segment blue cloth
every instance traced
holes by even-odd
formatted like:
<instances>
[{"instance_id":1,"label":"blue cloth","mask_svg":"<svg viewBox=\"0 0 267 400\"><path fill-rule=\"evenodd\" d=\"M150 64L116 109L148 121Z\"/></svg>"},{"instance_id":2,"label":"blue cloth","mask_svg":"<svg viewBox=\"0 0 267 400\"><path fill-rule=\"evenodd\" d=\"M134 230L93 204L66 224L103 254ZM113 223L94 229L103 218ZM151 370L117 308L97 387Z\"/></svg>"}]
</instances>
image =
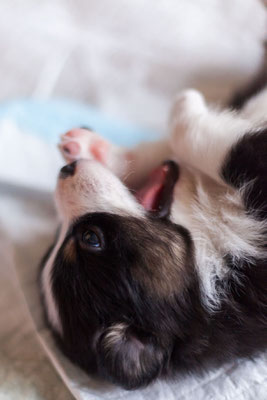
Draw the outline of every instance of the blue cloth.
<instances>
[{"instance_id":1,"label":"blue cloth","mask_svg":"<svg viewBox=\"0 0 267 400\"><path fill-rule=\"evenodd\" d=\"M154 140L158 135L154 133L134 127L124 122L117 121L105 115L93 107L75 101L62 99L46 100L24 99L17 100L7 101L0 104L0 120L7 118L15 122L18 127L23 131L29 132L53 143L58 142L58 135L67 131L75 127L89 127L102 135L114 143L125 146L131 146L143 140Z\"/></svg>"}]
</instances>

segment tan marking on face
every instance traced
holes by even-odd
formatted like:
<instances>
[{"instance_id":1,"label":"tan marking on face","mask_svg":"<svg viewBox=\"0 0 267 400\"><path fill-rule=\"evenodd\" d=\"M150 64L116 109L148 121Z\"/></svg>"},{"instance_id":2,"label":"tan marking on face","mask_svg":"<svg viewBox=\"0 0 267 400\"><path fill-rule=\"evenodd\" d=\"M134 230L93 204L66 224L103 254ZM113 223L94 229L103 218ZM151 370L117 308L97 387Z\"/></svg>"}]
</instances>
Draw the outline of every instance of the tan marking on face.
<instances>
[{"instance_id":1,"label":"tan marking on face","mask_svg":"<svg viewBox=\"0 0 267 400\"><path fill-rule=\"evenodd\" d=\"M191 270L187 268L190 263L191 254L183 237L179 232L172 228L159 223L147 221L143 230L138 229L134 226L128 225L131 237L135 240L139 242L136 246L139 250L139 257L132 269L133 276L143 288L153 295L167 298L171 297L182 290L186 285L187 281L191 276Z\"/></svg>"},{"instance_id":2,"label":"tan marking on face","mask_svg":"<svg viewBox=\"0 0 267 400\"><path fill-rule=\"evenodd\" d=\"M135 274L137 278L141 283L152 295L155 294L165 298L171 297L183 288L186 280L185 277L186 273L185 268L186 263L185 256L185 247L183 243L181 243L176 246L170 246L170 250L168 253L166 249L155 249L154 254L150 258L145 265L145 268L137 266Z\"/></svg>"},{"instance_id":3,"label":"tan marking on face","mask_svg":"<svg viewBox=\"0 0 267 400\"><path fill-rule=\"evenodd\" d=\"M77 257L75 243L74 239L70 239L67 243L65 247L64 248L63 253L66 260L72 262L76 261L76 255Z\"/></svg>"}]
</instances>

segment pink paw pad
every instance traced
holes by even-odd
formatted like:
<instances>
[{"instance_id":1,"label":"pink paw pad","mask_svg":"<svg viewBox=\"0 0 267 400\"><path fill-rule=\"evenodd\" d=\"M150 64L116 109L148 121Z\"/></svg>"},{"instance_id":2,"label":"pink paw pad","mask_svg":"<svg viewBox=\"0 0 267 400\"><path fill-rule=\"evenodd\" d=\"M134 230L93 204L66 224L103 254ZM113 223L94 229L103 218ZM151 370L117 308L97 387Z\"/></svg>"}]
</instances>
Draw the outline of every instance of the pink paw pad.
<instances>
[{"instance_id":1,"label":"pink paw pad","mask_svg":"<svg viewBox=\"0 0 267 400\"><path fill-rule=\"evenodd\" d=\"M84 134L85 129L79 128L75 128L77 129L73 129L69 131L65 134L63 136L68 138L71 137L75 138L79 137Z\"/></svg>"},{"instance_id":2,"label":"pink paw pad","mask_svg":"<svg viewBox=\"0 0 267 400\"><path fill-rule=\"evenodd\" d=\"M68 142L62 146L62 149L67 156L73 157L77 156L80 152L80 146L77 142L73 142L71 141L69 142Z\"/></svg>"},{"instance_id":3,"label":"pink paw pad","mask_svg":"<svg viewBox=\"0 0 267 400\"><path fill-rule=\"evenodd\" d=\"M93 141L90 146L90 151L94 158L100 162L105 164L107 160L107 157L110 145L106 142L100 139L97 139Z\"/></svg>"},{"instance_id":4,"label":"pink paw pad","mask_svg":"<svg viewBox=\"0 0 267 400\"><path fill-rule=\"evenodd\" d=\"M93 131L86 129L77 128L79 129L73 129L69 131L65 134L61 136L61 141L59 147L66 161L69 162L79 159L86 159L90 160L94 159L107 166L113 165L114 161L117 156L115 155L116 149L112 144L108 142Z\"/></svg>"}]
</instances>

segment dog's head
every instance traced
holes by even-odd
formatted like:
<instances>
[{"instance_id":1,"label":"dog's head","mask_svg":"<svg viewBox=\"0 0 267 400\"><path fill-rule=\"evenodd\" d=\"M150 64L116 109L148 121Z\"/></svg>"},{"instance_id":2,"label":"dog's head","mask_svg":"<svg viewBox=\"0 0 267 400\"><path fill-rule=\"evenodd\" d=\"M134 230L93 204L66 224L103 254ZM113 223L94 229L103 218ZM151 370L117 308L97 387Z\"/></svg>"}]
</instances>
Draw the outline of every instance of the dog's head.
<instances>
[{"instance_id":1,"label":"dog's head","mask_svg":"<svg viewBox=\"0 0 267 400\"><path fill-rule=\"evenodd\" d=\"M150 183L139 191L139 201L115 175L96 161L82 160L65 167L61 170L56 192L56 202L61 221L61 227L55 244L47 258L42 271L42 282L44 297L48 318L67 355L88 371L96 370L104 377L127 388L133 388L147 384L167 369L175 346L181 347L184 340L191 334L190 325L194 317L193 304L198 302L197 280L194 272L191 239L187 230L171 222L168 217L174 185L178 177L178 168L172 161L164 165L164 184L155 196Z\"/></svg>"}]
</instances>

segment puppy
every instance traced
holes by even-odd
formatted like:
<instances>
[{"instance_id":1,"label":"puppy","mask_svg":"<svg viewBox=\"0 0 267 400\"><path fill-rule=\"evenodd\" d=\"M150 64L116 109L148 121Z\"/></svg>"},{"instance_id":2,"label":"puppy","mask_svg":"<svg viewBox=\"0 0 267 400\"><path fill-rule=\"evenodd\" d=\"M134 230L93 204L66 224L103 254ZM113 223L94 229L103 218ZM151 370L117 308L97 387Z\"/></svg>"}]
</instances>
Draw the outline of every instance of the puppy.
<instances>
[{"instance_id":1,"label":"puppy","mask_svg":"<svg viewBox=\"0 0 267 400\"><path fill-rule=\"evenodd\" d=\"M228 110L220 111L208 106L200 93L193 90L185 91L177 97L170 117L170 136L160 142L143 144L134 150L122 149L109 143L90 130L75 129L62 136L60 148L68 164L61 169L55 195L60 224L56 240L44 260L41 275L41 283L47 318L62 350L74 362L90 373L95 372L106 379L127 389L134 389L148 384L160 376L171 376L180 371L190 371L202 366L217 365L234 357L246 357L267 347L267 254L266 250L267 226L267 88L247 102L238 112Z\"/></svg>"}]
</instances>

